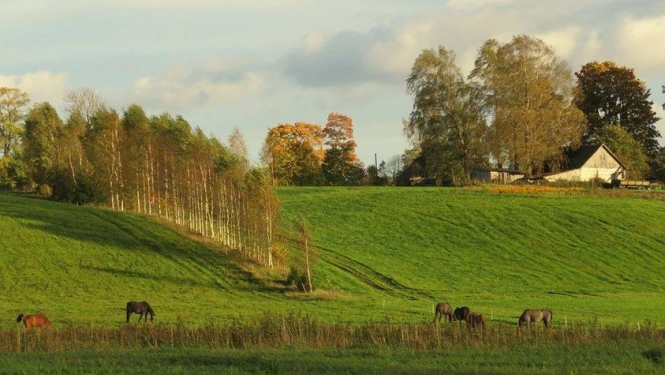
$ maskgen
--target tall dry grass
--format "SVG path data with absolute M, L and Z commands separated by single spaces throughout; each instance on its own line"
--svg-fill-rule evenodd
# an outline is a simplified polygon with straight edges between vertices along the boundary
M 132 349 L 137 348 L 196 348 L 253 349 L 291 347 L 321 349 L 330 348 L 386 347 L 420 351 L 425 350 L 440 350 L 456 346 L 504 348 L 526 343 L 583 344 L 602 342 L 619 342 L 629 340 L 646 340 L 665 345 L 665 330 L 647 323 L 639 327 L 607 327 L 591 323 L 547 330 L 540 326 L 519 329 L 514 325 L 494 321 L 483 329 L 471 329 L 462 323 L 403 323 L 381 322 L 352 325 L 345 323 L 322 323 L 308 316 L 280 316 L 266 315 L 255 321 L 236 321 L 227 327 L 211 324 L 201 327 L 189 327 L 183 324 L 169 325 L 159 324 L 129 325 L 118 328 L 72 327 L 50 330 L 26 329 L 20 328 L 0 331 L 0 351 L 13 352 Z

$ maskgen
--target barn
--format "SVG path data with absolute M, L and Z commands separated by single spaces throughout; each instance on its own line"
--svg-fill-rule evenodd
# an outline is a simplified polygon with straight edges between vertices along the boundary
M 625 176 L 626 168 L 624 164 L 618 159 L 606 145 L 603 144 L 599 145 L 590 145 L 582 146 L 569 156 L 569 161 L 565 171 L 544 174 L 542 177 L 551 182 L 560 180 L 571 181 L 588 181 L 597 178 L 609 183 L 615 180 L 623 180 Z
M 521 179 L 525 177 L 524 173 L 519 171 L 501 168 L 477 168 L 471 170 L 471 179 L 475 181 L 490 183 L 509 184 L 517 180 Z

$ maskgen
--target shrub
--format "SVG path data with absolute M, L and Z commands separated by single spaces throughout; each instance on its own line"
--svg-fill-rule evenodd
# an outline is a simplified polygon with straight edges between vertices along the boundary
M 286 284 L 296 289 L 304 291 L 307 291 L 308 280 L 306 275 L 304 271 L 298 269 L 292 266 L 287 277 Z

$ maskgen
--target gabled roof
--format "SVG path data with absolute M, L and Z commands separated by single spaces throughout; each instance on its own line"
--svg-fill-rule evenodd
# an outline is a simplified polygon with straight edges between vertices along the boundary
M 589 159 L 599 150 L 602 148 L 612 157 L 617 161 L 622 168 L 626 169 L 626 167 L 621 161 L 604 143 L 600 145 L 586 145 L 582 146 L 578 149 L 568 155 L 569 161 L 567 170 L 571 170 L 578 169 L 584 166 Z

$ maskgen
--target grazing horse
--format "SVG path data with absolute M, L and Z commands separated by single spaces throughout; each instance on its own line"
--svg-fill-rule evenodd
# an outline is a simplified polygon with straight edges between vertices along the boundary
M 145 314 L 144 324 L 147 321 L 148 314 L 152 322 L 154 319 L 154 315 L 156 315 L 150 305 L 145 301 L 138 302 L 136 301 L 129 301 L 126 306 L 126 321 L 128 324 L 131 313 L 136 313 L 141 314 L 138 321 L 139 323 Z
M 19 314 L 17 318 L 17 323 L 23 322 L 26 328 L 36 327 L 34 328 L 44 327 L 51 330 L 52 327 L 51 323 L 47 317 L 42 314 L 38 314 L 30 315 Z
M 518 326 L 520 327 L 524 325 L 530 326 L 531 323 L 538 322 L 542 320 L 546 328 L 551 328 L 552 318 L 552 311 L 545 309 L 528 309 L 523 312 L 518 321 Z
M 468 307 L 464 306 L 465 307 L 459 307 L 454 310 L 453 315 L 453 321 L 466 321 L 470 313 L 470 309 Z
M 479 327 L 485 328 L 486 322 L 486 321 L 485 317 L 481 314 L 474 313 L 470 313 L 467 318 L 466 321 L 467 325 L 472 328 Z
M 452 321 L 452 317 L 453 313 L 452 306 L 447 302 L 441 302 L 436 305 L 435 310 L 435 314 L 433 322 L 437 322 L 438 321 L 440 322 L 442 316 L 445 315 L 448 317 L 448 322 Z

